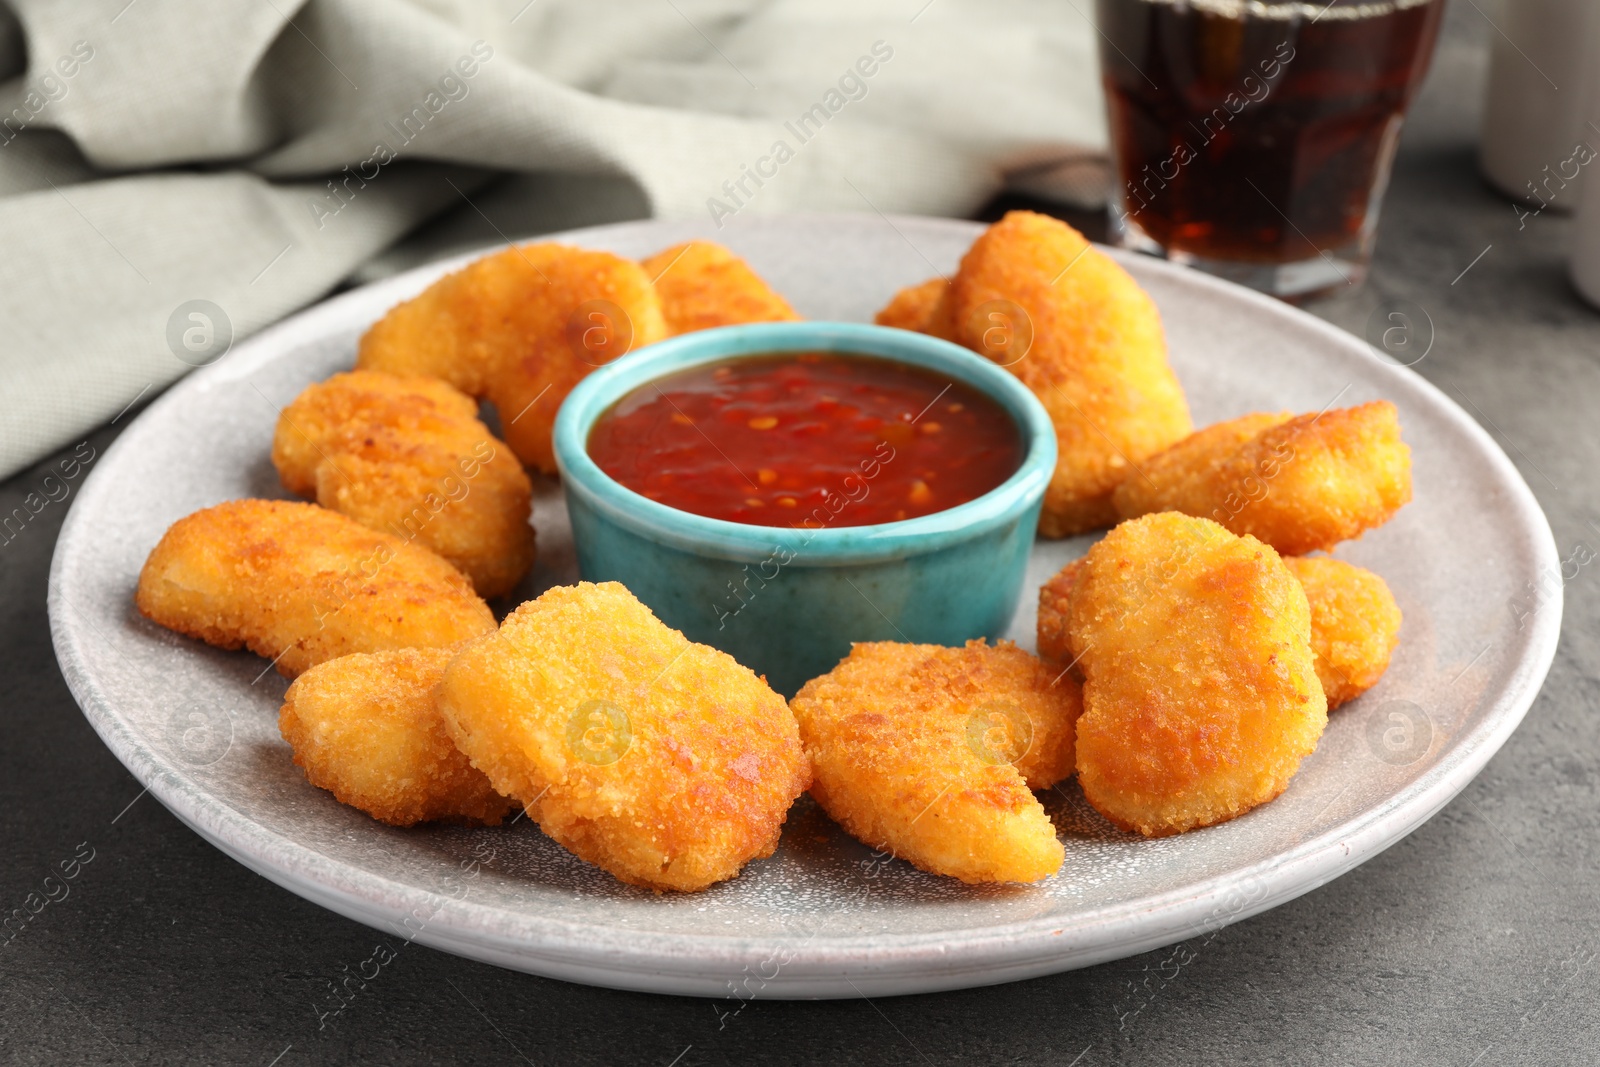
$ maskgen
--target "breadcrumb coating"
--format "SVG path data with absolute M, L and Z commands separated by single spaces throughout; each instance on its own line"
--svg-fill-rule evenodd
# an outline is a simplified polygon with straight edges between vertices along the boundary
M 1282 793 L 1303 758 L 1311 753 L 1326 724 L 1326 705 L 1310 643 L 1310 611 L 1305 593 L 1274 549 L 1252 538 L 1235 536 L 1213 522 L 1169 512 L 1123 522 L 1090 550 L 1073 577 L 1069 600 L 1068 645 L 1084 676 L 1084 712 L 1077 724 L 1077 771 L 1085 797 L 1114 824 L 1150 836 L 1163 836 L 1230 820 Z
M 1310 644 L 1315 656 L 1315 665 L 1330 711 L 1365 692 L 1380 680 L 1398 643 L 1402 615 L 1386 584 L 1378 575 L 1342 561 L 1320 557 L 1282 557 L 1306 594 L 1310 610 Z M 1082 560 L 1070 563 L 1040 587 L 1036 627 L 1038 654 L 1048 662 L 1070 665 L 1075 671 L 1068 636 L 1069 603 Z
M 642 262 L 659 295 L 669 335 L 674 335 L 728 325 L 801 319 L 787 301 L 773 290 L 741 258 L 719 244 L 699 239 L 669 248 Z
M 418 296 L 393 308 L 361 338 L 358 368 L 443 379 L 470 396 L 490 399 L 499 413 L 507 442 L 524 463 L 555 474 L 551 429 L 559 406 L 574 386 L 594 368 L 668 335 L 659 297 L 641 265 L 618 256 L 551 243 L 515 246 L 481 259 L 431 285 Z
M 1311 614 L 1311 645 L 1316 657 L 1316 668 L 1331 710 L 1358 697 L 1382 678 L 1398 643 L 1402 614 L 1390 590 L 1380 575 L 1343 561 L 1324 557 L 1301 558 L 1287 557 L 1284 561 L 1306 591 Z
M 511 591 L 531 567 L 535 558 L 535 535 L 530 523 L 532 486 L 515 455 L 477 418 L 477 403 L 445 382 L 428 378 L 405 378 L 377 371 L 354 371 L 308 386 L 279 416 L 271 456 L 286 488 L 367 526 L 428 547 L 467 575 L 480 595 L 488 599 Z
M 946 297 L 949 287 L 947 280 L 941 277 L 935 277 L 924 282 L 904 288 L 897 292 L 888 304 L 875 315 L 874 322 L 880 325 L 940 336 L 948 339 L 950 331 L 940 312 L 948 312 Z
M 468 644 L 448 667 L 439 691 L 439 705 L 454 741 L 500 792 L 518 798 L 548 835 L 578 856 L 626 882 L 658 889 L 694 891 L 737 875 L 746 862 L 773 854 L 789 807 L 811 780 L 795 722 L 784 701 L 755 674 L 721 651 L 693 643 L 665 625 L 618 583 L 553 588 L 506 617 L 499 631 Z
M 1238 535 L 1250 534 L 1288 556 L 1329 549 L 1387 521 L 1412 495 L 1410 450 L 1402 439 L 1397 410 L 1391 402 L 1379 400 L 1353 407 L 1291 417 L 1258 413 L 1207 428 L 1139 465 L 1114 495 L 1117 511 L 1124 519 L 1161 511 L 1176 511 L 1212 519 Z
M 403 827 L 426 821 L 445 820 L 480 825 L 498 825 L 517 803 L 495 792 L 486 777 L 452 743 L 435 703 L 435 689 L 454 653 L 452 649 L 406 649 L 346 656 L 312 667 L 290 685 L 280 711 L 279 731 L 294 751 L 294 760 L 312 784 L 333 793 L 337 799 L 391 825 Z
M 1041 658 L 1054 663 L 1068 664 L 1073 661 L 1068 631 L 1069 609 L 1071 593 L 1084 562 L 1080 559 L 1067 564 L 1040 587 L 1036 620 L 1036 647 Z
M 1078 684 L 1006 641 L 990 647 L 979 639 L 959 648 L 886 642 L 858 643 L 834 670 L 807 683 L 791 702 L 815 771 L 812 795 L 830 816 L 865 844 L 889 851 L 923 869 L 971 883 L 1036 881 L 1058 870 L 1064 854 L 1048 816 L 1029 788 L 1045 788 L 1073 773 L 1073 725 L 1083 706 Z
M 1152 300 L 1114 259 L 1095 249 L 1080 233 L 1058 220 L 1030 212 L 1012 211 L 984 232 L 966 254 L 947 294 L 954 340 L 1002 364 L 1034 392 L 1052 419 L 1060 446 L 1057 467 L 1045 497 L 1039 530 L 1044 537 L 1064 537 L 1111 525 L 1117 519 L 1110 496 L 1131 469 L 1188 435 L 1193 428 L 1183 392 L 1169 364 L 1161 319 Z
M 245 498 L 204 509 L 175 522 L 151 552 L 140 574 L 135 604 L 144 615 L 164 627 L 223 648 L 245 647 L 276 662 L 279 673 L 292 678 L 315 665 L 347 654 L 405 648 L 446 647 L 495 629 L 492 612 L 460 572 L 434 553 L 314 504 Z

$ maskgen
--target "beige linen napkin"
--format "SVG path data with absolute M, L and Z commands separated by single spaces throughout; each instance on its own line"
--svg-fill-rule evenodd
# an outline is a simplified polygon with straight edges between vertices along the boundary
M 512 0 L 499 3 L 387 0 L 74 0 L 0 0 L 0 478 L 106 422 L 245 336 L 353 277 L 368 278 L 408 261 L 403 253 L 374 258 L 429 217 L 446 211 L 484 222 L 501 237 L 647 214 L 724 221 L 733 214 L 811 210 L 964 214 L 1009 182 L 1083 205 L 1104 196 L 1103 130 L 1088 0 Z

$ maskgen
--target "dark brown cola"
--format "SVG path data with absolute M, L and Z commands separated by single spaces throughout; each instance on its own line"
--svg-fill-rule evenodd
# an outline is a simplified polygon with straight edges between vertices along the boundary
M 1426 71 L 1443 10 L 1443 0 L 1385 0 L 1362 3 L 1266 3 L 1243 0 L 1097 0 L 1103 76 L 1119 179 L 1112 203 L 1123 243 L 1187 260 L 1233 262 L 1246 274 L 1252 265 L 1280 265 L 1316 259 L 1311 274 L 1342 264 L 1358 273 L 1364 266 L 1403 114 Z

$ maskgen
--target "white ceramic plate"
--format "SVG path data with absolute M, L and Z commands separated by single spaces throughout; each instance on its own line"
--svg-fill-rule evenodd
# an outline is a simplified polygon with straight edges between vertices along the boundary
M 338 297 L 267 330 L 167 392 L 122 435 L 89 476 L 65 525 L 52 567 L 49 614 L 64 677 L 95 730 L 155 797 L 218 848 L 276 883 L 348 917 L 449 952 L 570 981 L 678 994 L 779 997 L 871 996 L 976 986 L 1075 968 L 1173 943 L 1280 904 L 1354 867 L 1420 825 L 1463 788 L 1507 738 L 1533 700 L 1555 652 L 1560 618 L 1558 559 L 1546 519 L 1512 464 L 1476 424 L 1426 381 L 1316 318 L 1228 284 L 1146 258 L 1117 254 L 1157 301 L 1198 425 L 1260 409 L 1314 410 L 1384 397 L 1396 402 L 1415 460 L 1415 501 L 1387 525 L 1337 553 L 1386 577 L 1406 615 L 1400 649 L 1380 686 L 1332 716 L 1326 735 L 1280 799 L 1228 824 L 1154 842 L 1111 830 L 1069 784 L 1044 796 L 1068 848 L 1062 871 L 1038 886 L 970 888 L 876 855 L 844 835 L 805 798 L 791 814 L 779 853 L 701 895 L 663 895 L 626 887 L 570 856 L 526 821 L 495 830 L 384 827 L 306 783 L 275 727 L 284 681 L 255 656 L 212 649 L 150 625 L 132 607 L 138 568 L 170 522 L 231 497 L 284 495 L 267 455 L 278 408 L 307 384 L 352 365 L 358 335 L 389 307 L 465 261 L 442 262 Z M 897 288 L 953 267 L 980 227 L 955 221 L 867 216 L 813 216 L 739 220 L 719 231 L 695 222 L 625 224 L 565 234 L 567 242 L 640 257 L 695 235 L 731 245 L 808 317 L 867 321 Z M 560 494 L 547 486 L 535 507 L 542 558 L 524 593 L 577 578 Z M 1085 538 L 1036 546 L 1029 590 L 1088 546 Z M 1034 610 L 1027 594 L 1011 636 L 1033 647 Z M 1541 604 L 1527 598 L 1532 582 L 1555 590 Z

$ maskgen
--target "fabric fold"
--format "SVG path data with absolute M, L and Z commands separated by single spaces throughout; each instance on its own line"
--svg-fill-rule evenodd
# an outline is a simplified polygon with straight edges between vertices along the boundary
M 370 279 L 467 234 L 523 237 L 572 218 L 586 224 L 645 215 L 704 218 L 713 227 L 736 214 L 807 210 L 967 214 L 1014 176 L 1078 202 L 1093 201 L 1105 140 L 1093 60 L 1094 31 L 1073 0 L 900 0 L 867 8 L 837 0 L 506 0 L 502 3 L 388 0 L 279 0 L 265 4 L 14 0 L 0 14 L 0 205 L 0 314 L 9 328 L 0 356 L 0 478 L 74 439 L 203 362 L 181 342 L 221 327 L 219 316 L 235 341 L 356 277 Z M 379 255 L 441 211 L 408 252 Z

